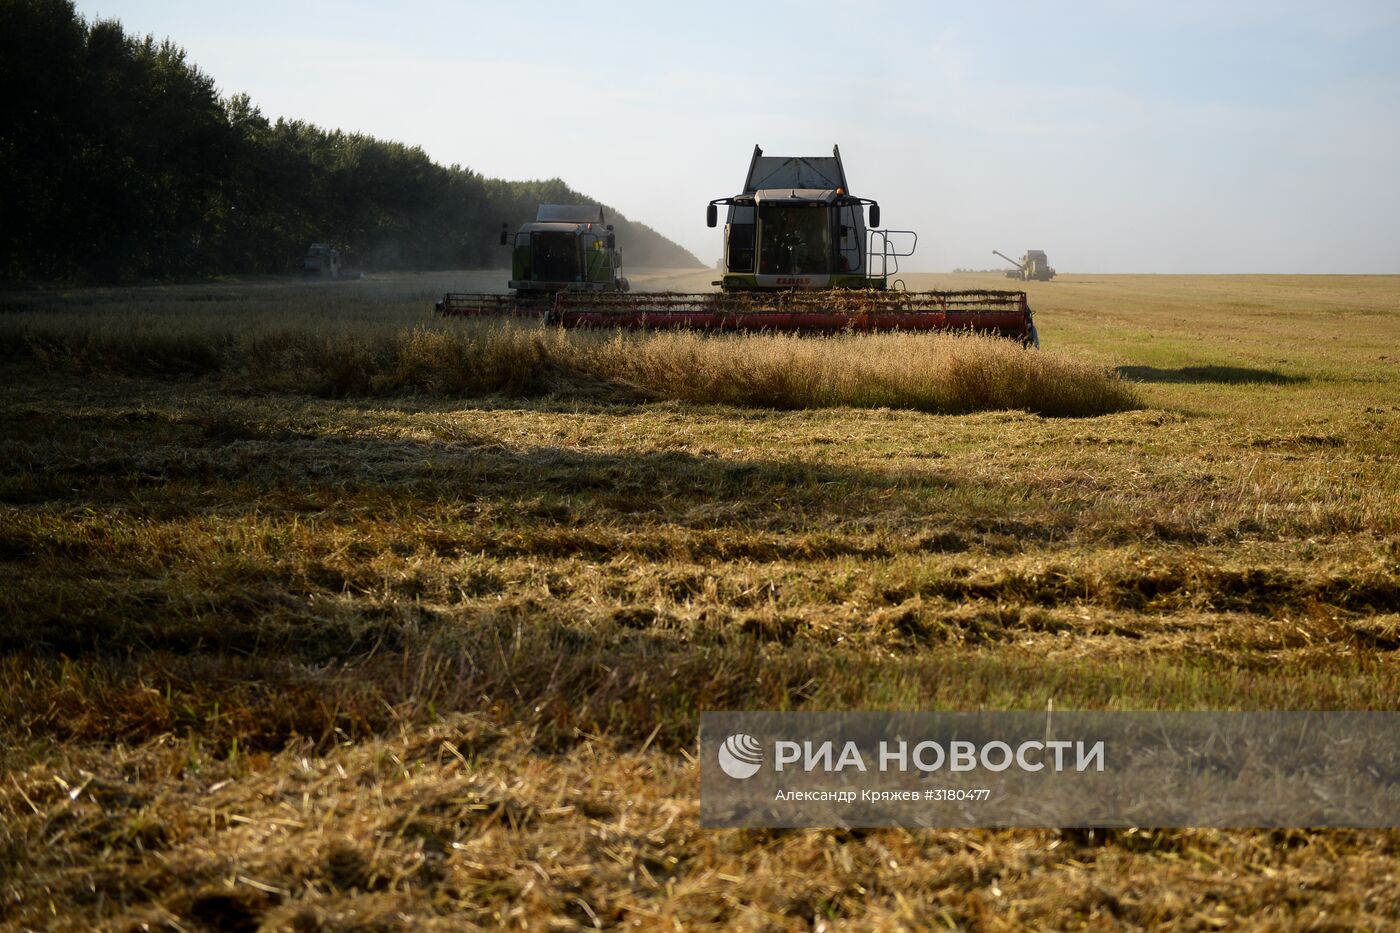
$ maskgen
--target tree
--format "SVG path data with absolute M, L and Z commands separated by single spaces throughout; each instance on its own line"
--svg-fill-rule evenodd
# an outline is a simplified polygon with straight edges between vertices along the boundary
M 461 166 L 436 165 L 420 147 L 324 129 L 299 121 L 269 121 L 245 94 L 220 100 L 212 79 L 186 60 L 185 51 L 169 41 L 130 37 L 115 20 L 83 21 L 69 0 L 0 0 L 0 78 L 8 92 L 0 101 L 0 277 L 9 282 L 63 280 L 117 281 L 228 273 L 286 273 L 297 268 L 311 241 L 329 242 L 372 269 L 436 269 L 500 264 L 504 260 L 496 240 L 501 221 L 516 224 L 532 219 L 538 202 L 588 202 L 561 180 L 510 182 L 485 179 Z M 651 229 L 607 210 L 632 261 L 697 265 L 695 258 Z

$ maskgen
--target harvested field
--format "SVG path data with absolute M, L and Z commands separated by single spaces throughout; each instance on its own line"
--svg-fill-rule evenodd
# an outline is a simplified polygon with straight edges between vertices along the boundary
M 819 339 L 553 333 L 431 320 L 433 294 L 499 279 L 470 273 L 315 285 L 266 283 L 21 293 L 0 297 L 0 615 L 0 927 L 151 929 L 772 928 L 1387 926 L 1400 922 L 1400 831 L 700 831 L 696 714 L 715 709 L 1396 709 L 1400 690 L 1400 277 L 1071 276 L 1028 286 L 1046 352 L 960 337 L 889 336 Z M 915 288 L 999 287 L 992 276 L 913 276 Z M 635 276 L 642 287 L 694 289 L 696 274 Z

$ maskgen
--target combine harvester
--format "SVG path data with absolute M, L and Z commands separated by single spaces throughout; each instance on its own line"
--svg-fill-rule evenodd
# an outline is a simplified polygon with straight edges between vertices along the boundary
M 501 225 L 500 245 L 512 245 L 512 278 L 508 284 L 520 298 L 551 296 L 559 291 L 604 292 L 626 292 L 629 287 L 627 279 L 621 276 L 621 256 L 611 224 L 606 224 L 602 208 L 594 205 L 567 205 L 543 204 L 538 207 L 536 221 L 524 225 L 512 238 L 506 224 Z
M 509 315 L 538 317 L 549 311 L 557 294 L 568 292 L 591 294 L 627 292 L 630 283 L 621 274 L 621 257 L 612 224 L 606 224 L 602 208 L 592 205 L 540 204 L 535 221 L 524 225 L 512 236 L 508 224 L 501 225 L 500 246 L 512 246 L 511 294 L 474 294 L 450 293 L 436 305 L 437 312 L 452 315 L 485 316 Z
M 912 231 L 881 230 L 879 204 L 850 194 L 838 146 L 829 157 L 770 157 L 756 145 L 742 192 L 712 201 L 707 208 L 707 225 L 717 227 L 719 205 L 727 206 L 724 240 L 724 268 L 715 293 L 625 293 L 620 289 L 558 288 L 545 303 L 530 299 L 516 277 L 511 283 L 516 295 L 447 294 L 437 307 L 442 314 L 466 316 L 526 315 L 564 326 L 803 332 L 816 333 L 887 331 L 969 331 L 1003 336 L 1039 346 L 1032 316 L 1024 291 L 907 291 L 896 277 L 899 259 L 912 255 L 918 239 Z
M 1049 266 L 1047 257 L 1045 252 L 1041 250 L 1028 250 L 1023 256 L 1019 262 L 996 250 L 992 250 L 993 254 L 1012 264 L 1015 268 L 1005 271 L 1005 277 L 1025 281 L 1050 281 L 1056 276 L 1056 270 Z

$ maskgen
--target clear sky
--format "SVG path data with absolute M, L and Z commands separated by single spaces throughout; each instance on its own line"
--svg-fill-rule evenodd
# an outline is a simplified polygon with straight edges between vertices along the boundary
M 129 31 L 174 39 L 226 94 L 246 91 L 269 117 L 285 116 L 422 146 L 434 160 L 505 178 L 554 177 L 656 228 L 710 263 L 720 256 L 720 233 L 703 225 L 708 200 L 738 192 L 755 142 L 770 155 L 826 154 L 839 142 L 853 193 L 881 201 L 884 226 L 917 230 L 921 239 L 910 272 L 993 267 L 993 247 L 1017 257 L 1027 248 L 1045 249 L 1060 272 L 1400 272 L 1400 2 L 1270 0 L 1039 3 L 721 2 L 402 2 L 77 0 L 82 15 L 120 19 Z

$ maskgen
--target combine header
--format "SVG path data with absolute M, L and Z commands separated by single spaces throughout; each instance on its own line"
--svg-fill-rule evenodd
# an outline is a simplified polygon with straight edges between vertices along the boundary
M 589 327 L 771 331 L 816 333 L 889 331 L 970 330 L 1036 342 L 1025 293 L 1004 291 L 913 292 L 892 289 L 726 293 L 599 293 L 559 292 L 544 306 L 528 304 L 511 295 L 446 295 L 438 310 L 447 315 L 488 317 L 511 316 L 538 319 L 568 327 Z
M 912 255 L 918 238 L 912 231 L 879 230 L 880 210 L 876 202 L 851 195 L 837 146 L 830 157 L 768 157 L 756 145 L 742 192 L 712 201 L 707 207 L 707 225 L 717 227 L 719 205 L 728 208 L 724 232 L 724 264 L 717 293 L 624 293 L 618 289 L 557 288 L 544 300 L 531 300 L 517 275 L 510 283 L 515 295 L 446 294 L 437 309 L 447 315 L 528 317 L 564 326 L 769 331 L 828 333 L 847 331 L 972 331 L 1002 336 L 1039 346 L 1032 316 L 1024 291 L 908 291 L 897 277 L 899 259 Z

